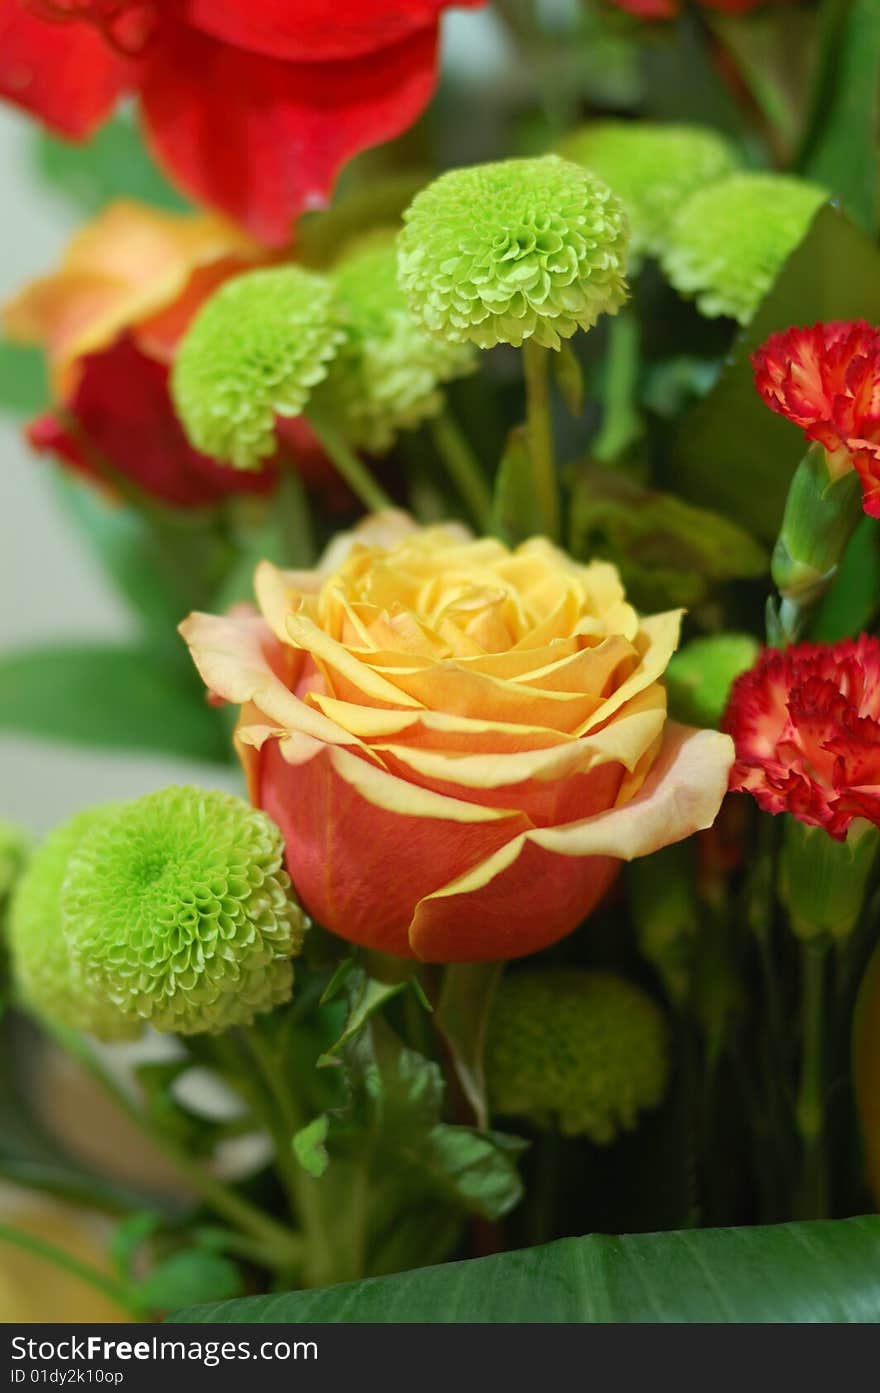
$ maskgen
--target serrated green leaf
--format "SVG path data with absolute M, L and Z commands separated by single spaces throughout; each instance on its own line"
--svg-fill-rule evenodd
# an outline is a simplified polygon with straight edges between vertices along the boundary
M 0 659 L 0 730 L 15 730 L 25 734 L 99 748 L 155 750 L 208 760 L 227 761 L 230 754 L 216 713 L 208 707 L 198 683 L 182 662 L 150 647 L 89 643 L 61 645 L 10 653 Z
M 880 1321 L 880 1216 L 759 1227 L 563 1239 L 545 1246 L 348 1284 L 324 1291 L 306 1291 L 252 1298 L 175 1313 L 171 1321 L 182 1323 L 420 1323 L 482 1322 L 505 1323 L 562 1322 L 593 1323 L 821 1323 Z
M 880 323 L 880 251 L 871 239 L 829 204 L 819 210 L 806 237 L 789 259 L 747 330 L 740 334 L 725 370 L 706 398 L 682 418 L 672 442 L 666 479 L 683 496 L 715 508 L 767 541 L 775 540 L 791 476 L 805 449 L 802 434 L 794 425 L 767 409 L 755 390 L 749 356 L 772 332 L 824 320 L 861 318 Z
M 372 978 L 361 967 L 357 967 L 346 973 L 344 983 L 348 996 L 349 1006 L 344 1028 L 337 1041 L 318 1058 L 318 1067 L 337 1065 L 342 1051 L 355 1040 L 372 1016 L 391 1000 L 405 990 L 408 984 L 407 979 L 389 983 Z

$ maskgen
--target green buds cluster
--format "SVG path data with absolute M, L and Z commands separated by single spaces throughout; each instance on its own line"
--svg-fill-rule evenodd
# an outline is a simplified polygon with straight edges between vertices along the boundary
M 241 469 L 255 469 L 276 450 L 275 418 L 301 415 L 313 387 L 323 379 L 342 337 L 332 311 L 332 286 L 324 276 L 292 265 L 251 271 L 227 282 L 201 307 L 180 346 L 171 376 L 174 405 L 192 446 L 204 453 Z
M 34 858 L 14 900 L 10 928 L 13 969 L 26 1001 L 36 1012 L 108 1040 L 137 1034 L 144 1024 L 181 1034 L 212 1033 L 251 1022 L 256 1015 L 288 1000 L 292 989 L 292 957 L 299 953 L 306 919 L 290 894 L 280 832 L 266 815 L 232 795 L 190 787 L 171 787 L 126 804 L 84 812 L 56 832 Z
M 662 256 L 663 269 L 673 287 L 683 295 L 694 296 L 700 312 L 708 317 L 727 316 L 747 325 L 787 259 L 806 233 L 813 217 L 828 195 L 817 185 L 792 176 L 769 173 L 739 173 L 718 181 L 692 195 L 681 207 L 669 226 L 667 244 Z
M 61 895 L 70 859 L 83 839 L 117 814 L 118 805 L 106 805 L 102 808 L 85 810 L 54 831 L 35 852 L 13 895 L 8 920 L 8 938 L 14 982 L 24 1004 L 37 1015 L 70 1029 L 82 1031 L 107 1041 L 131 1038 L 140 1033 L 140 1022 L 128 1019 L 108 998 L 92 996 L 84 985 L 74 963 L 64 929 Z
M 443 405 L 442 384 L 473 370 L 477 358 L 471 346 L 430 337 L 412 317 L 397 279 L 397 252 L 394 232 L 377 232 L 351 247 L 331 275 L 335 302 L 344 337 L 326 378 L 316 390 L 311 404 L 318 417 L 326 417 L 350 444 L 376 453 L 389 449 L 400 430 L 414 428 L 440 411 Z
M 605 181 L 621 201 L 631 224 L 631 258 L 647 255 L 658 256 L 666 247 L 670 224 L 687 197 L 732 173 L 739 163 L 734 148 L 719 132 L 697 125 L 615 121 L 595 121 L 570 133 L 559 146 L 559 154 L 584 166 Z
M 579 328 L 589 329 L 603 313 L 615 313 L 626 300 L 625 267 L 629 231 L 621 203 L 601 180 L 572 162 L 551 155 L 534 159 L 515 159 L 454 170 L 440 176 L 418 194 L 404 215 L 404 228 L 399 237 L 399 275 L 411 312 L 427 331 L 452 342 L 472 342 L 485 349 L 502 342 L 520 346 L 527 340 L 555 350 Z
M 639 1112 L 661 1103 L 670 1076 L 668 1030 L 664 1014 L 642 989 L 610 973 L 563 969 L 537 969 L 514 973 L 502 980 L 493 1002 L 487 1038 L 486 1067 L 491 1107 L 497 1114 L 525 1117 L 544 1130 L 557 1126 L 567 1136 L 586 1136 L 599 1145 L 611 1142 L 620 1131 L 634 1128 Z

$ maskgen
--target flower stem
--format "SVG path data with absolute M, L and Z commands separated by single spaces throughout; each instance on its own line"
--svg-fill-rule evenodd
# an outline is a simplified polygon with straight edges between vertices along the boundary
M 561 531 L 560 506 L 553 445 L 549 382 L 549 351 L 528 338 L 523 345 L 527 411 L 527 429 L 537 497 L 541 508 L 543 529 L 550 540 L 559 541 Z
M 444 409 L 431 421 L 431 433 L 436 448 L 442 459 L 448 473 L 482 531 L 487 531 L 490 525 L 491 493 L 481 467 L 469 443 L 448 410 Z
M 82 1037 L 62 1027 L 52 1026 L 51 1032 L 54 1039 L 68 1053 L 96 1080 L 125 1114 L 167 1157 L 207 1205 L 241 1231 L 260 1243 L 266 1255 L 267 1265 L 288 1268 L 301 1258 L 301 1245 L 299 1237 L 226 1185 L 210 1175 L 142 1112 L 110 1075 Z
M 798 1130 L 801 1138 L 803 1163 L 801 1202 L 804 1218 L 826 1218 L 828 1205 L 828 1181 L 825 1145 L 824 1070 L 825 971 L 826 949 L 814 943 L 804 942 L 801 951 L 802 977 L 802 1014 L 801 1077 L 796 1112 Z
M 55 1244 L 30 1234 L 16 1226 L 0 1223 L 0 1243 L 7 1243 L 50 1263 L 92 1287 L 128 1311 L 134 1313 L 130 1292 L 125 1285 L 112 1279 L 97 1268 L 80 1260 Z
M 393 507 L 393 503 L 363 463 L 332 427 L 323 419 L 319 419 L 310 413 L 306 413 L 308 421 L 317 438 L 343 478 L 365 507 L 371 511 L 382 511 Z
M 635 314 L 630 310 L 624 310 L 610 320 L 608 328 L 608 350 L 603 397 L 604 412 L 601 428 L 591 451 L 596 459 L 605 464 L 612 464 L 641 432 L 641 421 L 634 402 L 639 363 L 639 325 Z

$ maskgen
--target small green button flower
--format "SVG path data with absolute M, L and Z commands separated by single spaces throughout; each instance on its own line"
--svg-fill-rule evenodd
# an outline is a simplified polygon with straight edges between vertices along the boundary
M 640 1111 L 657 1106 L 665 1095 L 669 1073 L 668 1027 L 663 1013 L 644 991 L 612 973 L 564 969 L 525 970 L 503 978 L 492 1005 L 487 1042 L 486 1070 L 493 1113 L 525 1117 L 544 1130 L 557 1126 L 565 1136 L 586 1136 L 599 1145 L 613 1141 L 620 1131 L 633 1129 Z
M 314 386 L 326 376 L 328 365 L 343 337 L 332 313 L 332 291 L 329 281 L 320 274 L 289 265 L 248 272 L 225 283 L 202 307 L 179 347 L 172 374 L 172 391 L 176 409 L 191 444 L 203 453 L 242 469 L 255 469 L 276 450 L 275 418 L 300 416 Z
M 621 203 L 601 180 L 572 162 L 551 155 L 534 159 L 516 159 L 453 170 L 439 177 L 417 195 L 404 215 L 405 226 L 399 236 L 399 277 L 412 313 L 429 332 L 456 343 L 470 341 L 485 349 L 502 342 L 520 346 L 527 340 L 555 350 L 579 328 L 589 329 L 602 313 L 614 313 L 626 300 L 625 267 L 629 231 Z
M 369 236 L 352 248 L 332 273 L 332 282 L 345 337 L 326 378 L 313 395 L 312 410 L 330 420 L 351 445 L 379 454 L 389 449 L 399 431 L 415 427 L 440 412 L 444 403 L 442 384 L 474 370 L 477 357 L 469 344 L 452 343 L 427 335 L 410 313 L 397 279 L 397 252 L 394 232 L 386 231 Z
M 821 187 L 792 176 L 769 173 L 742 173 L 726 178 L 694 194 L 681 207 L 669 229 L 667 246 L 662 258 L 663 269 L 673 287 L 685 296 L 694 296 L 700 312 L 708 317 L 729 316 L 747 325 L 787 259 L 806 234 L 813 216 L 828 196 Z
M 588 169 L 605 181 L 620 199 L 631 223 L 631 256 L 659 255 L 665 247 L 670 223 L 687 197 L 733 172 L 739 162 L 731 144 L 717 131 L 697 125 L 615 121 L 596 121 L 572 131 L 559 146 L 559 153 Z
M 268 817 L 235 796 L 193 787 L 171 787 L 138 799 L 99 824 L 73 854 L 64 881 L 62 899 L 65 931 L 74 964 L 94 998 L 109 1003 L 132 1023 L 147 1022 L 158 1030 L 187 1034 L 219 1032 L 233 1026 L 250 1024 L 257 1013 L 270 1010 L 290 998 L 293 976 L 291 958 L 299 952 L 305 928 L 304 915 L 291 897 L 280 832 Z
M 94 996 L 84 985 L 72 961 L 64 933 L 60 902 L 63 883 L 70 860 L 83 838 L 117 815 L 118 805 L 106 805 L 100 808 L 85 810 L 54 831 L 33 855 L 14 893 L 8 919 L 8 938 L 14 981 L 25 1005 L 36 1015 L 73 1030 L 83 1031 L 105 1041 L 132 1038 L 140 1033 L 141 1023 L 128 1017 L 103 996 Z

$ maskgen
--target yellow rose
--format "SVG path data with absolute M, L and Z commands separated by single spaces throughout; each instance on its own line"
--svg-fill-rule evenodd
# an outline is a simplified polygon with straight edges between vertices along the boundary
M 494 539 L 473 540 L 456 527 L 421 529 L 394 512 L 369 519 L 353 535 L 337 540 L 315 572 L 285 572 L 263 562 L 255 575 L 260 615 L 192 616 L 181 628 L 209 690 L 242 707 L 236 738 L 255 802 L 275 819 L 285 835 L 288 866 L 298 893 L 314 919 L 345 938 L 383 951 L 433 961 L 504 960 L 539 950 L 571 931 L 595 907 L 623 860 L 641 856 L 712 824 L 726 789 L 733 747 L 726 736 L 669 724 L 662 675 L 679 637 L 679 612 L 643 618 L 628 604 L 616 568 L 602 561 L 580 566 L 542 537 L 511 551 Z

